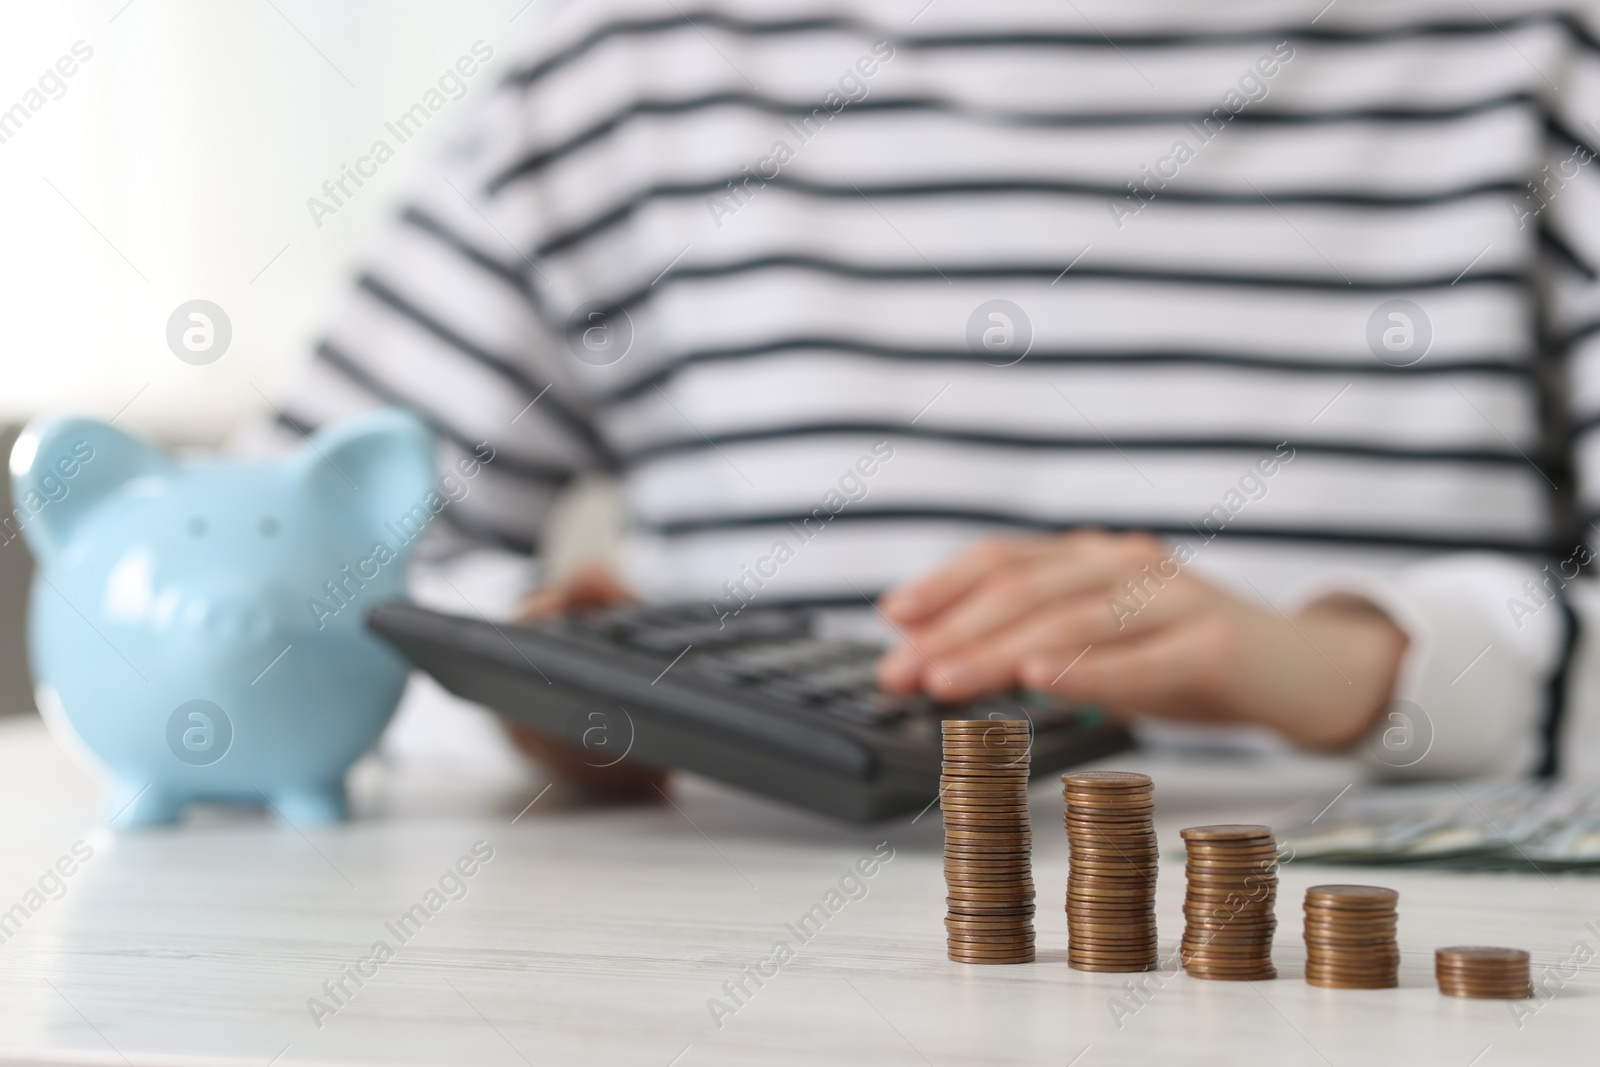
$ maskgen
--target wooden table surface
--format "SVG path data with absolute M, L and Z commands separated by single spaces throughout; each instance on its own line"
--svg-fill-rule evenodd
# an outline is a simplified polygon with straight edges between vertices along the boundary
M 1031 965 L 977 968 L 944 960 L 939 815 L 850 829 L 693 780 L 680 784 L 675 806 L 603 811 L 564 809 L 528 782 L 449 779 L 365 767 L 356 790 L 365 817 L 343 827 L 299 830 L 252 816 L 215 817 L 180 830 L 115 834 L 95 827 L 96 789 L 31 719 L 0 723 L 0 913 L 22 902 L 27 920 L 0 948 L 0 1064 L 611 1064 L 688 1067 L 704 1064 L 1041 1065 L 1161 1064 L 1470 1065 L 1595 1062 L 1600 1048 L 1600 962 L 1567 965 L 1574 955 L 1600 957 L 1600 880 L 1573 876 L 1469 875 L 1286 866 L 1280 891 L 1279 981 L 1239 984 L 1196 980 L 1168 971 L 1149 976 L 1087 974 L 1068 968 L 1061 898 L 1067 872 L 1058 798 L 1046 783 L 1034 790 L 1040 957 Z M 1189 763 L 1141 754 L 1112 762 L 1156 775 L 1162 844 L 1171 849 L 1183 824 L 1280 817 L 1291 805 L 1335 798 L 1352 773 L 1339 761 Z M 1305 985 L 1297 908 L 1305 886 L 1328 881 L 1369 881 L 1401 890 L 1401 989 L 1332 991 Z M 1433 987 L 1431 949 L 1459 942 L 1520 945 L 1566 976 L 1548 998 L 1520 1003 L 1447 999 Z M 1158 908 L 1164 959 L 1181 931 L 1182 860 L 1164 860 Z M 893 857 L 857 881 L 845 876 L 876 849 Z M 820 905 L 826 917 L 796 934 L 798 918 Z M 769 965 L 780 940 L 793 954 Z M 49 876 L 63 856 L 71 876 Z

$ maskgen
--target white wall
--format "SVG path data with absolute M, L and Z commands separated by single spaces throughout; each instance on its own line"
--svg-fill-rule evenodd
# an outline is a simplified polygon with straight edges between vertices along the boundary
M 241 420 L 259 415 L 294 374 L 363 244 L 452 119 L 485 94 L 516 40 L 538 29 L 536 0 L 354 0 L 12 0 L 0 6 L 0 111 L 23 102 L 40 77 L 81 39 L 94 53 L 69 79 L 59 99 L 48 99 L 0 148 L 0 420 L 20 420 L 47 409 L 120 416 L 119 423 L 175 442 L 217 442 Z M 470 78 L 467 98 L 450 103 L 333 217 L 315 226 L 305 202 L 381 135 L 383 122 L 406 108 L 480 38 L 496 51 L 491 70 Z M 225 356 L 206 367 L 183 363 L 166 347 L 165 323 L 176 306 L 195 297 L 216 302 L 232 320 L 233 340 Z

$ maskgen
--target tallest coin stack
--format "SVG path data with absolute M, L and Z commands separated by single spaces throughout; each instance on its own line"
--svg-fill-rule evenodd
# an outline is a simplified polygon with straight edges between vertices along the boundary
M 960 962 L 996 964 L 1030 962 L 1034 957 L 1034 886 L 1031 870 L 1031 834 L 1027 796 L 1030 736 L 1026 720 L 946 720 L 942 723 L 943 755 L 940 796 L 945 832 L 945 866 L 948 914 L 946 919 L 949 959 Z

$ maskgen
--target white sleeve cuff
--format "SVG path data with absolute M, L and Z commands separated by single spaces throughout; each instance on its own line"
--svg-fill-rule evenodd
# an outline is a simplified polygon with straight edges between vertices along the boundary
M 1567 625 L 1564 613 L 1552 594 L 1537 583 L 1555 580 L 1531 565 L 1507 557 L 1484 554 L 1458 554 L 1419 564 L 1390 579 L 1346 570 L 1319 576 L 1295 598 L 1295 608 L 1329 594 L 1342 593 L 1365 598 L 1384 611 L 1409 638 L 1393 699 L 1370 730 L 1360 755 L 1381 776 L 1405 780 L 1521 775 L 1532 772 L 1544 757 L 1543 725 L 1548 681 L 1563 651 Z

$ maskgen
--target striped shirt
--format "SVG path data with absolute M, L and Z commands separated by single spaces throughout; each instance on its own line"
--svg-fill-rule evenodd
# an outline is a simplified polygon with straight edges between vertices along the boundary
M 1208 576 L 1283 603 L 1314 572 L 1356 572 L 1414 637 L 1401 687 L 1451 734 L 1434 764 L 1450 773 L 1546 763 L 1571 672 L 1574 625 L 1552 574 L 1600 508 L 1600 169 L 1600 19 L 1586 7 L 1524 4 L 1259 0 L 1241 4 L 710 0 L 689 8 L 640 0 L 592 0 L 558 9 L 441 154 L 371 257 L 283 417 L 301 431 L 375 404 L 404 403 L 434 425 L 448 466 L 486 442 L 495 450 L 469 495 L 440 514 L 457 537 L 534 552 L 553 497 L 577 471 L 614 470 L 629 510 L 628 577 L 648 596 L 857 604 L 988 533 L 1095 526 L 1152 530 L 1189 545 Z M 1486 641 L 1481 682 L 1447 692 L 1430 678 L 1460 669 Z M 1462 621 L 1461 589 L 1482 600 L 1482 619 Z

